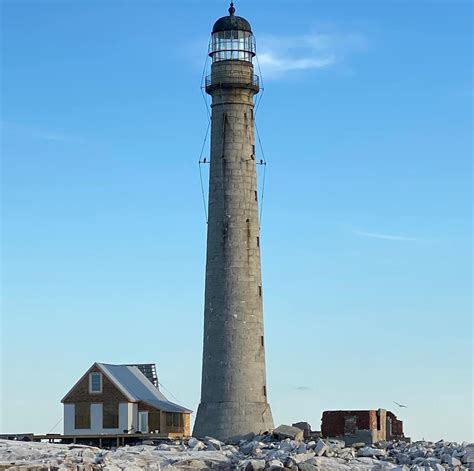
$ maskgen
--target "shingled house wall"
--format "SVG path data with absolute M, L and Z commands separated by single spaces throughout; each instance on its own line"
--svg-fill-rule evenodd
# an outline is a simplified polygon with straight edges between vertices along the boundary
M 94 429 L 97 433 L 121 433 L 132 426 L 136 430 L 138 426 L 138 411 L 148 411 L 148 428 L 150 432 L 159 431 L 159 436 L 175 437 L 190 436 L 190 413 L 174 413 L 181 416 L 178 422 L 180 426 L 168 425 L 166 412 L 160 410 L 143 401 L 132 403 L 103 372 L 98 366 L 93 366 L 87 372 L 64 398 L 62 401 L 65 407 L 65 433 L 81 434 L 94 433 Z M 89 384 L 90 373 L 102 373 L 102 393 L 90 393 Z M 96 428 L 98 423 L 102 424 L 101 429 Z

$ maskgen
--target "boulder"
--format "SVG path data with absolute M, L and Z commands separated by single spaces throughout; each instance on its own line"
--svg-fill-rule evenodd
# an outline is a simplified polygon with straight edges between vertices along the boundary
M 218 440 L 211 437 L 207 437 L 203 440 L 206 445 L 207 445 L 209 450 L 221 450 L 221 449 L 224 444 L 224 443 Z
M 315 454 L 315 453 L 311 451 L 306 453 L 294 455 L 293 454 L 292 459 L 296 462 L 294 463 L 299 464 L 309 460 L 309 459 L 314 458 Z
M 396 460 L 398 464 L 403 465 L 410 465 L 412 461 L 410 456 L 408 454 L 402 453 L 400 453 L 396 455 Z
M 273 434 L 274 438 L 278 440 L 282 440 L 288 438 L 293 440 L 302 441 L 304 437 L 304 433 L 301 429 L 287 425 L 281 425 L 273 430 Z
M 283 450 L 293 450 L 298 446 L 300 442 L 294 441 L 296 440 L 291 440 L 288 438 L 280 442 L 279 448 Z
M 462 464 L 462 462 L 458 459 L 452 456 L 445 461 L 448 465 L 454 467 L 463 465 Z
M 326 440 L 330 449 L 332 450 L 336 450 L 341 449 L 345 447 L 345 442 L 341 440 L 333 439 L 328 439 L 330 440 Z
M 192 459 L 188 460 L 183 460 L 178 462 L 174 462 L 171 469 L 183 471 L 188 470 L 207 470 L 212 468 L 213 463 L 202 460 L 196 459 Z M 130 468 L 124 468 L 127 469 L 132 469 Z
M 365 442 L 355 442 L 357 443 L 353 443 L 351 446 L 357 450 L 366 446 Z
M 339 451 L 338 456 L 341 458 L 348 460 L 353 459 L 355 456 L 355 450 L 352 448 L 343 448 L 343 449 Z
M 246 471 L 261 471 L 265 469 L 265 460 L 259 460 L 251 459 L 249 460 L 243 460 L 245 461 L 239 463 L 238 467 L 243 470 Z
M 297 465 L 297 467 L 298 471 L 316 471 L 319 469 L 316 465 L 309 462 L 304 462 Z
M 274 459 L 266 463 L 266 465 L 265 470 L 274 471 L 285 469 L 283 464 L 280 460 Z
M 299 422 L 292 424 L 292 426 L 300 429 L 303 430 L 305 439 L 309 438 L 311 435 L 311 425 L 307 422 L 301 421 L 303 422 Z
M 297 454 L 306 453 L 308 449 L 306 444 L 303 441 L 296 450 L 296 452 Z
M 358 450 L 357 455 L 359 457 L 385 457 L 387 452 L 383 449 L 379 449 L 371 447 L 365 447 Z
M 188 442 L 188 446 L 191 448 L 194 448 L 199 441 L 197 438 L 193 437 L 191 437 Z
M 323 440 L 319 439 L 316 444 L 314 450 L 315 454 L 318 456 L 322 456 L 327 452 L 329 448 L 328 446 Z
M 254 442 L 252 441 L 250 442 L 246 442 L 240 446 L 240 452 L 246 455 L 248 455 L 254 452 L 254 451 L 258 446 L 258 442 Z

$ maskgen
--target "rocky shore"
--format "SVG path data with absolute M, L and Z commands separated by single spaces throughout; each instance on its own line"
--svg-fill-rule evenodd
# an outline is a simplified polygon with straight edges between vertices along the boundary
M 288 439 L 277 440 L 271 435 L 261 435 L 233 444 L 226 444 L 211 438 L 200 441 L 194 438 L 173 441 L 156 445 L 144 444 L 107 450 L 81 445 L 68 445 L 0 440 L 0 470 L 20 471 L 67 470 L 84 471 L 101 470 L 105 471 L 138 470 L 236 470 L 255 471 L 259 470 L 324 471 L 366 470 L 389 471 L 453 471 L 474 470 L 474 444 L 465 442 L 461 444 L 441 440 L 437 442 L 420 441 L 412 443 L 399 442 L 382 442 L 369 446 L 359 442 L 349 447 L 339 440 L 324 440 L 300 441 Z

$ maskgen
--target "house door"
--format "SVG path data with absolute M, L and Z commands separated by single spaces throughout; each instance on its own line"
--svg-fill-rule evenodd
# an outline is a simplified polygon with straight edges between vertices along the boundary
M 140 412 L 139 413 L 139 431 L 142 433 L 147 433 L 149 432 L 148 425 L 148 412 L 146 411 L 142 411 Z

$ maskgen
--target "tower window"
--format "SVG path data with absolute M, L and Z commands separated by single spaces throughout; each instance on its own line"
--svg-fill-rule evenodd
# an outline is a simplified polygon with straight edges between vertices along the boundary
M 260 239 L 258 236 L 256 239 L 257 247 L 260 247 Z
M 263 387 L 263 393 L 266 398 L 267 396 L 267 392 L 265 384 Z
M 256 190 L 254 191 L 255 201 L 258 201 L 258 194 Z
M 261 339 L 261 345 L 264 346 L 264 337 L 262 334 Z
M 258 291 L 260 298 L 262 295 L 262 287 L 260 286 L 258 286 Z

